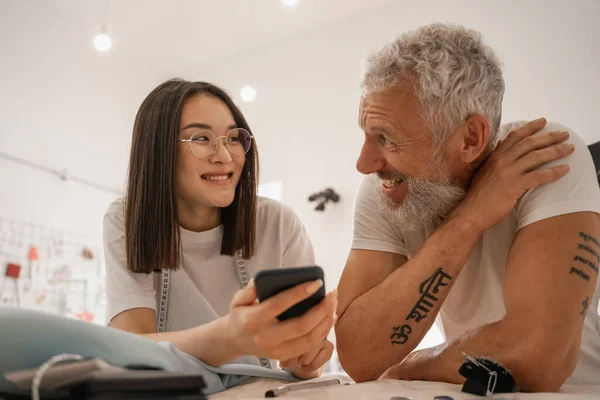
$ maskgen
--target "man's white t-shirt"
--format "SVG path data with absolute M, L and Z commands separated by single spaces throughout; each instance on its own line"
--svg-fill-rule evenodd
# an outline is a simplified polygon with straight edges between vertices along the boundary
M 498 321 L 506 314 L 503 298 L 503 285 L 507 256 L 514 237 L 520 228 L 538 221 L 558 215 L 587 211 L 600 213 L 600 192 L 592 159 L 587 147 L 581 138 L 564 126 L 549 122 L 542 132 L 557 131 L 570 131 L 570 139 L 566 142 L 575 144 L 575 153 L 566 158 L 555 161 L 545 166 L 565 164 L 570 165 L 570 172 L 558 181 L 538 187 L 529 191 L 521 198 L 508 216 L 498 224 L 485 232 L 474 248 L 435 320 L 447 340 L 479 327 Z M 378 178 L 373 175 L 365 177 L 357 195 L 354 214 L 354 233 L 352 249 L 363 249 L 396 253 L 411 259 L 437 227 L 434 223 L 415 231 L 403 231 L 401 227 L 393 226 L 378 213 L 377 191 L 381 190 Z M 573 384 L 600 384 L 600 318 L 598 314 L 600 291 L 600 280 L 597 280 L 596 289 L 585 318 L 579 360 L 574 372 L 566 383 Z M 504 139 L 510 132 L 525 123 L 521 121 L 502 125 L 497 139 Z M 590 277 L 598 276 L 590 269 Z M 522 290 L 528 290 L 525 282 Z
M 235 292 L 241 288 L 235 257 L 220 254 L 224 226 L 220 226 L 206 232 L 193 232 L 180 228 L 183 254 L 180 269 L 171 272 L 169 298 L 167 314 L 167 331 L 183 330 L 207 323 L 227 314 Z M 125 243 L 124 208 L 123 199 L 118 199 L 110 205 L 105 215 L 103 236 L 106 265 L 106 291 L 107 299 L 106 320 L 107 324 L 121 312 L 136 308 L 149 308 L 156 311 L 160 292 L 160 273 L 133 273 L 127 269 Z M 302 222 L 289 207 L 274 200 L 258 197 L 256 251 L 253 257 L 245 261 L 249 276 L 253 277 L 259 270 L 267 269 L 315 265 L 313 248 Z M 260 365 L 257 358 L 253 363 Z M 270 364 L 275 368 L 275 361 Z

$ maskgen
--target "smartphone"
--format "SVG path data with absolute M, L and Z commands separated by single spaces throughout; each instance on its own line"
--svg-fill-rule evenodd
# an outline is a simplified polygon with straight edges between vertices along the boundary
M 324 274 L 322 268 L 318 266 L 312 266 L 308 267 L 272 269 L 259 271 L 254 278 L 255 285 L 260 303 L 261 302 L 279 293 L 302 283 L 319 279 L 324 280 Z M 301 316 L 312 307 L 320 303 L 325 298 L 325 284 L 321 288 L 310 297 L 296 304 L 276 317 L 281 321 Z

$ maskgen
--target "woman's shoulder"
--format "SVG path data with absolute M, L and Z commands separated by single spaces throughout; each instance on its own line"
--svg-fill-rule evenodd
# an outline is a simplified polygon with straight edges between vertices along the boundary
M 108 207 L 106 212 L 105 215 L 124 215 L 125 211 L 125 202 L 123 197 L 118 197 L 120 198 L 115 199 Z
M 123 198 L 117 198 L 108 206 L 107 210 L 104 215 L 104 223 L 105 229 L 109 226 L 115 229 L 124 230 L 125 210 L 125 204 Z
M 299 220 L 298 216 L 291 207 L 274 199 L 262 197 L 258 197 L 257 208 L 257 225 L 263 227 L 275 225 L 288 226 Z
M 275 218 L 286 219 L 295 218 L 296 214 L 291 207 L 279 201 L 270 198 L 264 197 L 259 196 L 257 204 L 257 215 L 258 219 L 267 218 Z

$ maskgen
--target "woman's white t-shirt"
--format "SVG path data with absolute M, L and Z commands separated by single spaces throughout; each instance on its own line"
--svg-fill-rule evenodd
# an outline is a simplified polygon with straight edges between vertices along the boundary
M 205 232 L 193 232 L 180 228 L 183 254 L 180 268 L 171 272 L 167 320 L 167 331 L 183 330 L 209 322 L 228 313 L 231 301 L 240 284 L 235 257 L 220 254 L 223 230 L 221 226 Z M 136 308 L 149 308 L 156 311 L 160 290 L 160 273 L 134 273 L 127 270 L 123 199 L 118 199 L 109 206 L 104 218 L 103 235 L 106 266 L 106 291 L 107 299 L 106 320 L 107 324 L 121 312 Z M 315 265 L 313 248 L 302 222 L 289 207 L 274 200 L 259 197 L 257 208 L 256 254 L 250 259 L 245 261 L 249 276 L 253 277 L 259 270 L 267 269 Z

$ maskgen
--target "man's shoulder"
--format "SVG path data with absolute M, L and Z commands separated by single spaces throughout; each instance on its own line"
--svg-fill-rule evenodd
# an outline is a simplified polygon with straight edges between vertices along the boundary
M 575 145 L 575 152 L 567 157 L 556 160 L 550 163 L 545 167 L 552 166 L 561 164 L 565 164 L 569 165 L 571 169 L 569 173 L 562 181 L 574 179 L 582 174 L 587 175 L 588 170 L 593 170 L 595 176 L 595 169 L 591 155 L 583 138 L 575 131 L 566 125 L 555 121 L 548 121 L 543 129 L 534 134 L 535 135 L 551 132 L 569 132 L 569 138 L 563 143 Z M 505 139 L 511 131 L 517 129 L 529 121 L 515 121 L 502 124 L 499 130 L 496 141 Z
M 517 229 L 546 218 L 565 214 L 588 211 L 599 212 L 600 193 L 597 180 L 595 167 L 589 150 L 583 138 L 572 129 L 562 123 L 548 121 L 545 127 L 536 134 L 540 134 L 548 132 L 569 132 L 569 138 L 563 143 L 575 145 L 575 152 L 566 157 L 554 160 L 537 168 L 544 169 L 560 165 L 569 165 L 569 173 L 556 181 L 530 189 L 521 197 L 515 206 L 516 215 L 518 220 Z M 525 121 L 517 121 L 502 125 L 499 139 L 505 138 L 509 132 L 527 122 Z
M 577 145 L 578 144 L 585 144 L 582 138 L 574 130 L 570 128 L 566 125 L 559 122 L 553 121 L 547 121 L 546 126 L 538 132 L 536 134 L 546 133 L 551 132 L 560 132 L 564 131 L 569 132 L 570 136 L 569 138 L 569 142 L 573 142 Z M 530 121 L 524 120 L 518 120 L 514 121 L 508 122 L 502 124 L 499 129 L 496 141 L 503 140 L 507 137 L 509 133 L 517 129 L 525 124 Z

